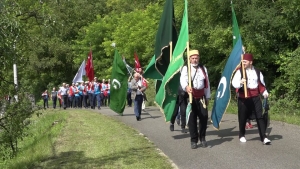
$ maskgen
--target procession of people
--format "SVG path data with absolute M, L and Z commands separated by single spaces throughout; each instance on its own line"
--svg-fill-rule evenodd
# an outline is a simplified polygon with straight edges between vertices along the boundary
M 170 131 L 174 131 L 174 126 L 175 120 L 181 128 L 182 133 L 189 133 L 190 137 L 191 148 L 195 149 L 199 147 L 207 148 L 206 133 L 208 122 L 208 109 L 209 101 L 211 97 L 210 84 L 207 68 L 200 63 L 200 57 L 198 49 L 189 51 L 190 71 L 190 75 L 187 64 L 181 68 L 180 83 L 178 90 L 176 105 L 170 122 Z M 266 89 L 263 74 L 257 69 L 253 65 L 254 56 L 249 53 L 244 53 L 241 64 L 243 65 L 236 70 L 232 79 L 232 86 L 236 88 L 238 101 L 238 111 L 239 139 L 242 144 L 247 141 L 245 136 L 247 127 L 247 121 L 253 113 L 257 122 L 257 126 L 262 143 L 268 146 L 271 142 L 266 135 L 266 126 L 262 114 L 262 103 L 260 95 L 267 99 L 269 93 Z M 92 81 L 78 82 L 69 85 L 65 83 L 56 91 L 55 86 L 49 95 L 47 90 L 43 91 L 44 108 L 48 108 L 48 98 L 52 98 L 53 108 L 56 109 L 56 101 L 59 101 L 59 107 L 64 109 L 71 108 L 88 108 L 100 110 L 102 106 L 109 106 L 110 102 L 110 79 L 98 80 L 96 76 Z M 141 68 L 136 68 L 133 75 L 129 76 L 127 94 L 127 107 L 133 107 L 133 112 L 137 121 L 141 121 L 142 117 L 143 105 L 146 100 L 146 90 L 148 86 L 147 80 L 143 76 L 143 72 Z M 186 110 L 190 93 L 192 96 L 192 109 L 187 122 L 186 115 Z M 247 88 L 247 94 L 244 93 L 244 88 Z M 191 85 L 189 85 L 189 75 L 191 79 Z M 244 70 L 245 76 L 241 75 Z
M 51 92 L 51 96 L 53 104 L 53 108 L 55 109 L 58 101 L 59 108 L 67 109 L 68 108 L 79 108 L 79 109 L 83 108 L 87 109 L 89 108 L 93 109 L 98 108 L 96 109 L 100 110 L 102 106 L 109 106 L 110 102 L 110 80 L 108 79 L 98 80 L 96 76 L 93 81 L 84 81 L 86 82 L 81 81 L 74 83 L 70 85 L 66 83 L 62 83 L 62 84 L 57 91 L 54 86 Z M 44 109 L 48 108 L 48 98 L 50 97 L 47 90 L 42 94 L 44 102 Z

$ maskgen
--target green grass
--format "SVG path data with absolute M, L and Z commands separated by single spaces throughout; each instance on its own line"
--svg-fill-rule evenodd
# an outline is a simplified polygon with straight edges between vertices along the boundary
M 135 130 L 114 119 L 92 111 L 71 109 L 64 111 L 54 111 L 49 109 L 43 113 L 42 117 L 32 119 L 31 131 L 34 137 L 29 137 L 22 142 L 21 150 L 18 156 L 14 159 L 8 161 L 4 164 L 0 164 L 0 168 L 11 168 L 15 169 L 22 168 L 45 168 L 49 169 L 64 168 L 68 168 L 72 169 L 79 168 L 148 168 L 173 168 L 171 164 L 166 157 L 160 155 L 154 144 L 150 142 Z
M 53 153 L 53 149 L 56 137 L 60 134 L 63 127 L 69 114 L 50 111 L 49 112 L 43 111 L 39 111 L 43 114 L 38 117 L 36 116 L 30 119 L 30 126 L 28 132 L 28 136 L 21 141 L 20 140 L 18 145 L 20 150 L 16 158 L 9 160 L 5 161 L 4 163 L 0 163 L 0 168 L 10 168 L 15 169 L 24 168 L 28 168 L 34 164 L 39 162 Z

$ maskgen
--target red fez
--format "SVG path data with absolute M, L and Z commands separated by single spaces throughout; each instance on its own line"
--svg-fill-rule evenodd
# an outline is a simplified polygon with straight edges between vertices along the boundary
M 246 53 L 245 55 L 244 53 L 243 60 L 252 61 L 253 61 L 253 57 L 252 54 L 248 53 Z

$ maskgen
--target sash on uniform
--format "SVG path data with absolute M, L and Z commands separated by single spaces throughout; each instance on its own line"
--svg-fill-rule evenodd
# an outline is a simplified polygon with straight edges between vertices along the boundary
M 192 88 L 192 96 L 197 99 L 202 98 L 204 95 L 204 88 L 202 89 L 196 89 Z

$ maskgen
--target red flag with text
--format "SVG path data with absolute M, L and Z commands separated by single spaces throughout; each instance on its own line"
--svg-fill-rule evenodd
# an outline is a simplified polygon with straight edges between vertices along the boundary
M 86 64 L 85 68 L 86 72 L 86 76 L 87 76 L 90 82 L 94 79 L 94 71 L 92 57 L 92 50 L 90 50 Z
M 144 85 L 147 89 L 148 85 L 146 79 L 142 77 L 142 81 L 143 87 Z
M 139 72 L 139 68 L 141 68 L 140 62 L 139 61 L 138 56 L 136 52 L 134 52 L 135 62 L 135 68 L 137 72 Z

